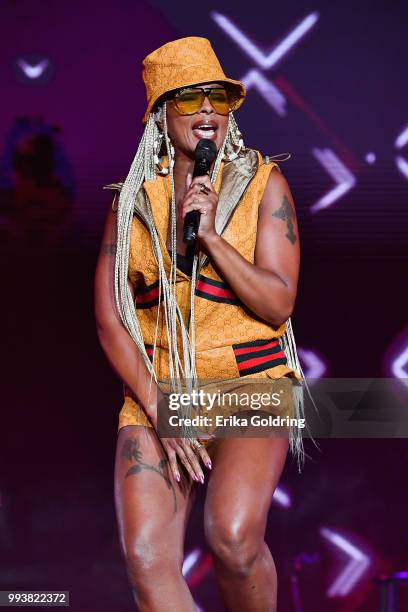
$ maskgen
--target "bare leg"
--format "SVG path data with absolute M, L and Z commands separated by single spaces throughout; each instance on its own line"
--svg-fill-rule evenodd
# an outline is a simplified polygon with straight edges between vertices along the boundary
M 180 484 L 173 480 L 165 454 L 153 429 L 140 426 L 128 426 L 120 429 L 118 434 L 115 467 L 115 505 L 121 548 L 126 564 L 136 603 L 142 612 L 192 612 L 196 610 L 193 599 L 182 574 L 184 533 L 193 498 L 191 480 L 181 468 L 182 479 Z
M 276 612 L 277 578 L 275 565 L 270 551 L 264 539 L 267 518 L 271 500 L 284 466 L 288 448 L 288 440 L 284 438 L 226 438 L 217 440 L 215 445 L 213 467 L 208 486 L 205 508 L 205 529 L 207 541 L 213 553 L 216 575 L 226 609 L 235 612 Z

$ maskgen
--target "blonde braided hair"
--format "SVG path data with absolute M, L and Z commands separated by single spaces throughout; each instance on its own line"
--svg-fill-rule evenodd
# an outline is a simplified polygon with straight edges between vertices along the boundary
M 191 283 L 191 320 L 192 332 L 190 337 L 176 298 L 176 206 L 174 180 L 174 152 L 167 129 L 167 105 L 165 101 L 158 111 L 150 113 L 143 135 L 127 176 L 121 188 L 117 210 L 117 243 L 114 280 L 115 300 L 119 315 L 125 327 L 137 346 L 151 375 L 150 386 L 153 379 L 159 384 L 154 365 L 161 300 L 163 294 L 164 312 L 169 350 L 169 373 L 172 392 L 182 393 L 182 378 L 186 386 L 186 392 L 190 392 L 197 386 L 197 377 L 195 357 L 196 338 L 195 333 L 194 298 L 198 260 L 198 254 L 194 255 Z M 128 268 L 131 230 L 136 198 L 145 181 L 155 180 L 157 172 L 157 144 L 164 138 L 166 146 L 171 187 L 171 265 L 169 279 L 166 274 L 158 235 L 149 199 L 145 196 L 146 214 L 146 221 L 152 242 L 152 246 L 159 272 L 159 300 L 154 339 L 152 362 L 146 352 L 142 330 L 137 316 L 132 294 L 128 285 Z M 232 113 L 228 118 L 227 134 L 218 152 L 211 175 L 211 180 L 214 185 L 219 172 L 223 158 L 230 160 L 236 158 L 244 144 Z M 180 329 L 183 355 L 183 364 L 180 358 L 177 339 L 177 325 Z M 183 425 L 183 436 L 193 439 L 192 428 Z M 191 407 L 182 407 L 182 416 L 191 417 Z M 157 124 L 158 119 L 163 119 L 163 130 L 161 134 Z
M 150 113 L 142 138 L 128 174 L 121 188 L 117 212 L 117 243 L 114 284 L 115 288 L 115 300 L 121 320 L 138 348 L 151 375 L 150 388 L 153 380 L 159 385 L 154 365 L 161 300 L 163 294 L 164 312 L 169 350 L 168 352 L 170 384 L 172 392 L 183 393 L 182 380 L 184 378 L 185 390 L 189 394 L 197 385 L 197 377 L 195 356 L 196 338 L 194 299 L 198 264 L 198 254 L 194 255 L 191 278 L 190 308 L 191 330 L 191 338 L 176 299 L 176 206 L 174 180 L 174 150 L 168 133 L 167 122 L 167 105 L 165 101 L 156 111 Z M 159 275 L 159 299 L 153 347 L 153 357 L 151 362 L 145 348 L 143 335 L 137 315 L 132 294 L 128 286 L 128 269 L 131 229 L 135 206 L 135 201 L 145 181 L 155 180 L 157 172 L 170 174 L 171 192 L 171 265 L 168 279 L 166 273 L 158 235 L 149 200 L 145 197 L 146 216 L 145 220 L 151 237 L 153 251 L 157 262 Z M 229 113 L 226 137 L 218 152 L 210 179 L 214 185 L 223 161 L 231 161 L 240 155 L 244 143 L 233 114 Z M 290 317 L 286 323 L 286 330 L 280 339 L 290 368 L 300 373 L 309 395 L 314 403 L 299 361 Z M 290 436 L 290 450 L 297 460 L 300 473 L 305 459 L 303 436 L 297 431 Z M 298 419 L 304 417 L 304 405 L 303 386 L 294 383 L 293 392 L 295 415 Z M 163 139 L 168 159 L 168 168 L 162 168 L 158 155 Z M 183 425 L 181 434 L 190 440 L 194 439 L 193 428 Z M 177 339 L 177 325 L 181 332 L 183 363 L 180 358 Z M 191 406 L 181 406 L 181 416 L 191 418 L 192 414 Z M 157 125 L 158 120 L 162 120 L 163 132 Z

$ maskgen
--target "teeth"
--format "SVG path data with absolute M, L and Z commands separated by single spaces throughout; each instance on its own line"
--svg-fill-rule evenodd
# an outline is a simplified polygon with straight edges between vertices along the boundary
M 215 134 L 215 130 L 210 130 L 196 129 L 195 131 L 199 134 L 204 134 L 210 136 Z

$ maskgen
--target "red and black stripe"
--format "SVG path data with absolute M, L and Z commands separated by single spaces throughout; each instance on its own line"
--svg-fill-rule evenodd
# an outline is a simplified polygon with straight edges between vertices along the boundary
M 139 289 L 135 297 L 135 303 L 137 309 L 144 309 L 149 308 L 158 304 L 159 296 L 159 279 L 157 281 L 141 289 Z
M 240 376 L 257 373 L 270 368 L 281 364 L 286 365 L 287 361 L 286 355 L 281 348 L 279 339 L 275 339 L 269 340 L 258 340 L 232 345 L 236 360 Z
M 236 305 L 240 304 L 240 301 L 230 288 L 226 283 L 209 278 L 199 274 L 196 284 L 196 289 L 195 294 L 201 297 L 212 301 Z
M 153 351 L 154 345 L 146 343 L 144 343 L 145 349 L 148 356 L 150 360 L 151 362 L 153 358 Z

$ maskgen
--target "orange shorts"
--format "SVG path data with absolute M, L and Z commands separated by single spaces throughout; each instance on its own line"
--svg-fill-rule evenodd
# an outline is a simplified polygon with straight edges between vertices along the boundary
M 242 376 L 242 377 L 209 383 L 208 387 L 200 384 L 200 388 L 207 389 L 207 391 L 213 392 L 222 384 L 222 388 L 224 392 L 232 389 L 236 390 L 238 385 L 243 390 L 249 390 L 249 386 L 260 379 L 271 379 L 274 381 L 283 380 L 288 381 L 296 380 L 296 374 L 285 366 L 277 366 L 253 375 Z M 137 425 L 145 427 L 153 427 L 146 414 L 129 389 L 125 387 L 125 396 L 123 404 L 119 414 L 118 431 L 123 427 L 130 425 Z M 286 414 L 292 414 L 293 406 L 291 384 L 286 388 L 291 391 L 285 396 L 286 400 L 279 412 Z M 203 444 L 207 444 L 210 440 L 203 438 L 199 438 Z M 256 389 L 259 393 L 260 387 L 251 387 L 252 390 Z M 267 389 L 262 386 L 262 391 Z

